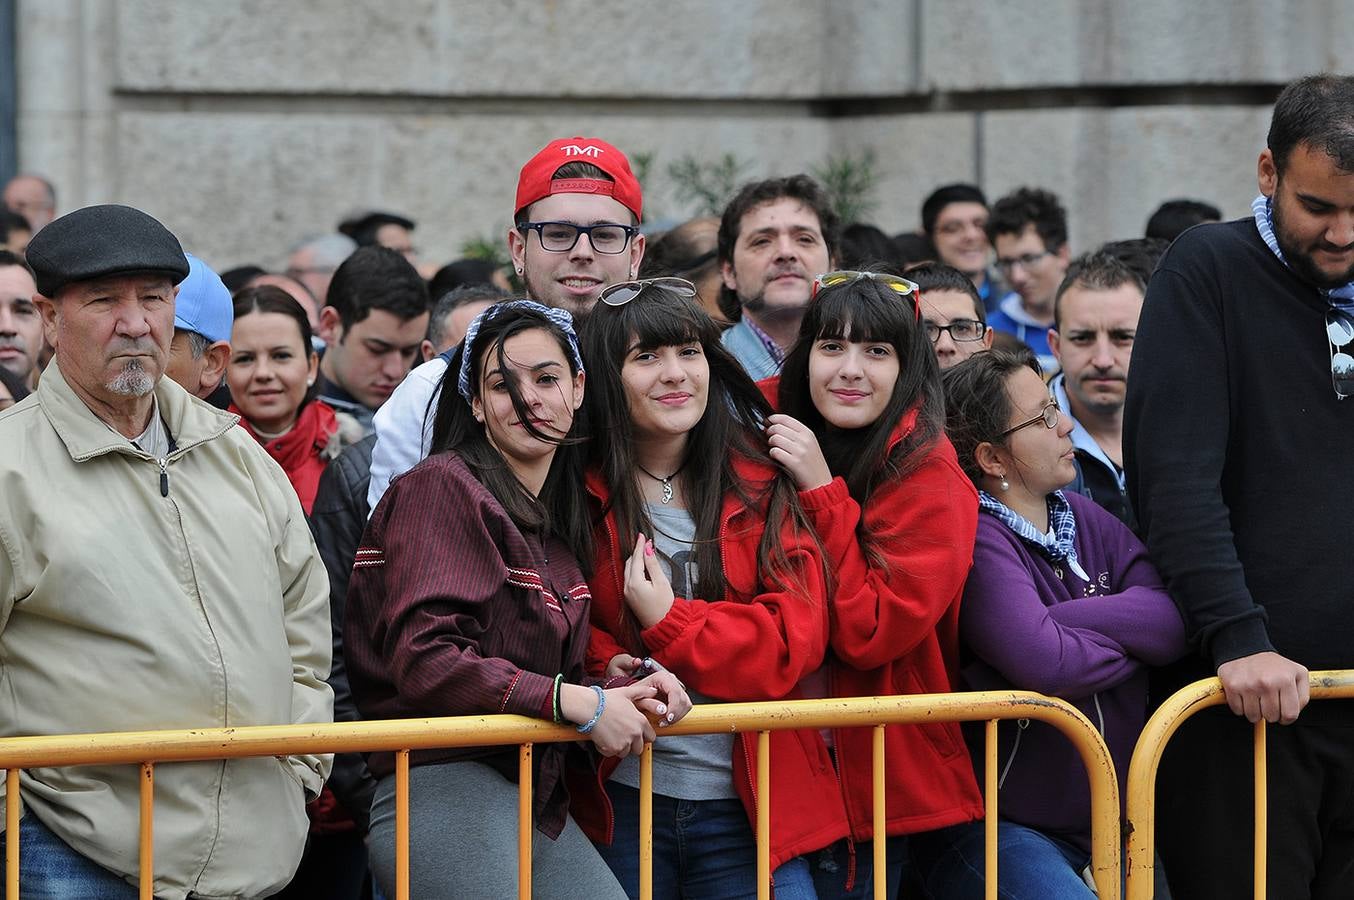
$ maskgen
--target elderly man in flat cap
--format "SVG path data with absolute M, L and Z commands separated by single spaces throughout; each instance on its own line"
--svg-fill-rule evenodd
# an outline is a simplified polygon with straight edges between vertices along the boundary
M 29 247 L 45 332 L 56 353 L 35 394 L 0 414 L 0 688 L 0 736 L 322 722 L 332 718 L 327 580 L 296 497 L 280 467 L 228 416 L 195 399 L 163 374 L 175 324 L 175 294 L 190 267 L 176 238 L 151 216 L 124 206 L 97 206 L 70 213 L 47 226 Z M 155 785 L 154 894 L 163 898 L 268 896 L 291 880 L 308 831 L 304 803 L 319 793 L 330 757 L 264 758 L 158 766 Z M 20 826 L 21 892 L 27 897 L 133 898 L 138 863 L 138 772 L 135 765 L 29 769 L 19 781 L 25 813 Z

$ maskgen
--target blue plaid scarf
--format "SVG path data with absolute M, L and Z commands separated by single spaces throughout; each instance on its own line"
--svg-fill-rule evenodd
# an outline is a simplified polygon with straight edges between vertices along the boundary
M 1039 531 L 1034 524 L 1008 507 L 986 491 L 979 491 L 980 510 L 985 511 L 1007 526 L 1024 541 L 1039 551 L 1052 563 L 1065 562 L 1069 570 L 1083 580 L 1089 582 L 1089 577 L 1078 562 L 1075 549 L 1076 523 L 1074 514 L 1062 491 L 1055 491 L 1047 497 L 1049 517 L 1052 528 L 1052 535 Z
M 1260 235 L 1266 244 L 1280 261 L 1287 267 L 1288 264 L 1283 255 L 1274 232 L 1271 199 L 1259 194 L 1252 202 L 1252 209 L 1256 225 Z M 1354 281 L 1330 290 L 1321 289 L 1329 303 L 1347 314 L 1354 315 Z

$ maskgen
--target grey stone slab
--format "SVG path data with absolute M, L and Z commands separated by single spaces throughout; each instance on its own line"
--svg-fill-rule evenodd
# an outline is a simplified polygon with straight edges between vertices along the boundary
M 824 63 L 822 89 L 824 94 L 843 96 L 883 96 L 913 94 L 921 90 L 917 78 L 921 69 L 918 51 L 921 35 L 916 27 L 917 13 L 921 0 L 829 0 L 824 7 L 823 35 Z

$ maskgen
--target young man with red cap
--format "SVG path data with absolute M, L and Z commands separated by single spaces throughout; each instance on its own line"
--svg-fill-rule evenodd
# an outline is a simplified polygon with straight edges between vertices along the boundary
M 527 297 L 545 305 L 565 309 L 577 316 L 588 312 L 605 286 L 636 277 L 644 250 L 644 236 L 637 232 L 642 210 L 641 188 L 624 154 L 610 144 L 597 138 L 574 137 L 553 140 L 528 161 L 521 171 L 516 194 L 514 224 L 506 236 L 514 266 L 526 285 Z M 426 457 L 432 421 L 426 415 L 447 366 L 448 352 L 417 367 L 378 410 L 374 422 L 378 439 L 373 451 L 368 492 L 369 509 L 374 509 L 393 478 Z

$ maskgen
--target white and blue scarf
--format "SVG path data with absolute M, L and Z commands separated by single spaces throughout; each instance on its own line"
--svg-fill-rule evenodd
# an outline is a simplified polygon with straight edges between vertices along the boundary
M 1011 509 L 987 492 L 979 490 L 980 510 L 987 512 L 1011 529 L 1022 540 L 1036 549 L 1052 563 L 1064 562 L 1072 572 L 1084 581 L 1091 581 L 1078 561 L 1075 548 L 1076 523 L 1074 514 L 1062 491 L 1053 491 L 1047 498 L 1051 534 L 1042 532 L 1031 522 Z

